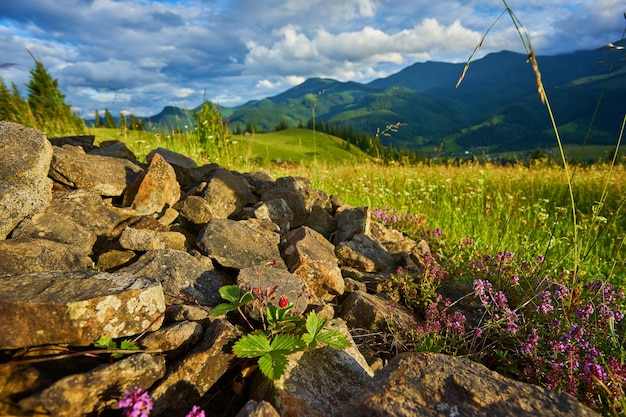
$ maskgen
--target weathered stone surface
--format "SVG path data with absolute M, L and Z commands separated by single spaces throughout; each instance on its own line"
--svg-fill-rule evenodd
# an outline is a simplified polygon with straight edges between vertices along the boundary
M 78 147 L 82 147 L 85 152 L 89 152 L 95 150 L 97 147 L 94 145 L 95 137 L 94 135 L 75 135 L 73 136 L 66 136 L 62 137 L 48 138 L 48 139 L 52 145 L 57 147 L 61 147 L 65 145 L 69 145 Z
M 50 271 L 77 271 L 89 269 L 93 263 L 81 247 L 52 241 L 45 239 L 26 238 L 22 239 L 11 239 L 0 241 L 0 276 L 23 274 Z
M 92 189 L 105 196 L 121 196 L 128 185 L 133 182 L 143 168 L 125 159 L 86 154 L 81 148 L 66 145 L 62 147 L 54 147 L 49 175 L 52 179 L 72 188 Z
M 34 238 L 45 239 L 74 246 L 80 249 L 84 254 L 90 254 L 97 238 L 96 233 L 76 223 L 65 215 L 58 214 L 51 211 L 36 214 L 22 221 L 12 233 L 12 239 Z
M 251 205 L 255 203 L 256 199 L 252 193 L 249 185 L 243 176 L 235 174 L 221 167 L 214 170 L 207 182 L 207 184 L 202 196 L 207 202 L 214 217 L 218 219 L 238 219 L 243 213 L 243 208 L 247 205 Z
M 234 356 L 229 347 L 241 334 L 233 325 L 226 321 L 217 319 L 207 330 L 201 343 L 182 359 L 169 368 L 165 377 L 152 392 L 154 403 L 153 415 L 160 416 L 185 415 L 211 387 L 228 369 Z
M 199 196 L 190 195 L 180 202 L 175 206 L 182 216 L 194 225 L 205 225 L 214 218 L 210 204 L 203 198 Z
M 261 385 L 253 388 L 252 396 L 256 399 L 265 399 L 274 405 L 282 417 L 315 416 L 324 417 L 338 414 L 342 405 L 361 393 L 364 388 L 370 383 L 373 373 L 352 341 L 352 347 L 342 350 L 338 350 L 327 347 L 319 348 L 293 355 L 284 374 L 279 380 L 270 382 L 265 386 Z M 351 340 L 348 330 L 344 323 L 338 321 L 335 328 L 341 331 Z M 260 392 L 253 392 L 256 388 Z M 341 381 L 350 381 L 342 384 Z M 264 393 L 263 387 L 267 389 Z
M 82 190 L 64 191 L 58 191 L 53 193 L 53 198 L 49 206 L 46 210 L 46 214 L 52 214 L 66 217 L 88 230 L 92 231 L 99 236 L 109 234 L 123 218 L 111 205 L 104 202 L 99 194 L 95 190 L 81 189 Z
M 566 393 L 560 393 L 509 379 L 474 362 L 441 354 L 412 352 L 398 355 L 381 371 L 375 376 L 371 384 L 362 395 L 343 407 L 342 415 L 347 417 L 376 416 L 406 417 L 411 416 L 532 416 L 599 416 Z
M 356 208 L 344 205 L 340 207 L 336 210 L 335 216 L 337 223 L 337 228 L 332 237 L 332 243 L 336 245 L 342 242 L 351 240 L 356 234 L 370 234 L 370 229 L 371 217 L 369 209 L 366 207 L 358 207 Z
M 241 286 L 245 291 L 257 288 L 261 295 L 261 299 L 264 305 L 272 304 L 277 306 L 281 297 L 285 297 L 294 304 L 293 313 L 301 313 L 305 311 L 310 304 L 315 303 L 319 301 L 309 288 L 303 279 L 283 269 L 265 265 L 262 265 L 245 268 L 240 271 L 237 278 L 237 284 Z M 260 319 L 259 310 L 250 304 L 246 311 L 256 319 Z
M 344 300 L 340 307 L 340 317 L 347 323 L 350 328 L 354 328 L 367 329 L 373 331 L 388 331 L 388 323 L 392 323 L 399 328 L 409 329 L 416 323 L 410 311 L 401 305 L 397 305 L 394 301 L 380 294 L 370 294 L 362 292 L 353 292 Z
M 146 214 L 159 213 L 166 207 L 172 207 L 177 203 L 180 198 L 181 193 L 174 169 L 165 160 L 158 152 L 152 159 L 148 168 L 137 177 L 134 182 L 129 185 L 124 194 L 123 204 L 136 210 L 138 214 Z
M 69 376 L 58 381 L 48 388 L 33 396 L 20 401 L 20 406 L 27 411 L 35 411 L 41 408 L 51 415 L 62 417 L 73 417 L 115 407 L 125 391 L 131 391 L 139 387 L 148 388 L 165 375 L 165 359 L 160 356 L 153 356 L 145 353 L 133 355 L 116 363 L 104 365 L 86 373 Z
M 119 242 L 122 248 L 137 251 L 149 251 L 163 249 L 168 249 L 185 250 L 186 246 L 186 237 L 182 233 L 176 232 L 164 232 L 147 229 L 140 229 L 132 227 L 128 227 L 124 229 L 119 238 Z
M 284 177 L 278 179 L 272 184 L 265 188 L 262 193 L 261 200 L 266 201 L 277 199 L 282 199 L 287 203 L 293 214 L 293 218 L 290 222 L 292 229 L 303 225 L 306 221 L 309 215 L 311 206 L 313 205 L 315 195 L 312 185 L 308 179 L 301 177 Z
M 151 350 L 160 350 L 168 353 L 168 358 L 176 357 L 181 355 L 191 346 L 197 343 L 201 338 L 203 334 L 202 325 L 198 323 L 189 321 L 183 321 L 162 328 L 154 332 L 149 333 L 139 341 L 140 345 L 146 349 Z
M 47 176 L 52 157 L 52 147 L 42 132 L 13 123 L 5 121 L 0 121 L 0 240 L 5 238 L 21 220 L 46 208 L 51 198 L 52 182 Z
M 270 264 L 275 264 L 277 268 L 288 269 L 280 255 L 279 247 L 280 237 L 276 226 L 271 222 L 252 219 L 241 221 L 222 219 L 212 219 L 200 233 L 197 244 L 201 252 L 225 267 L 240 269 L 255 266 Z
M 166 295 L 167 304 L 173 301 L 173 297 L 183 296 L 202 305 L 214 305 L 220 302 L 219 288 L 223 285 L 222 279 L 216 274 L 211 262 L 208 258 L 201 259 L 193 256 L 183 250 L 158 250 L 150 251 L 141 256 L 135 263 L 118 271 L 123 273 L 155 279 L 160 282 Z
M 129 250 L 123 250 L 113 249 L 100 253 L 96 262 L 96 267 L 98 270 L 110 272 L 128 265 L 140 257 L 135 251 Z
M 326 239 L 330 240 L 331 236 L 335 231 L 337 227 L 337 222 L 335 218 L 325 209 L 318 205 L 314 205 L 311 209 L 310 213 L 305 223 L 305 225 L 323 235 Z
M 342 295 L 344 291 L 344 281 L 334 251 L 335 247 L 319 233 L 305 226 L 303 226 L 289 232 L 285 237 L 286 245 L 282 252 L 283 257 L 290 272 L 302 278 L 313 292 L 322 300 L 330 300 L 338 295 Z
M 260 220 L 269 220 L 278 225 L 282 234 L 286 234 L 290 229 L 291 222 L 295 216 L 287 204 L 284 199 L 274 199 L 257 203 L 254 207 L 254 217 Z
M 127 274 L 114 274 L 90 272 L 54 272 L 46 273 L 19 275 L 0 278 L 0 316 L 4 318 L 0 323 L 0 348 L 11 349 L 45 344 L 62 343 L 87 346 L 104 334 L 116 338 L 137 334 L 146 329 L 154 321 L 152 330 L 158 329 L 163 321 L 159 317 L 165 309 L 165 302 L 162 288 L 156 281 Z
M 137 162 L 137 159 L 133 152 L 122 142 L 117 140 L 113 140 L 109 141 L 104 141 L 99 143 L 99 147 L 95 147 L 90 150 L 83 147 L 88 154 L 95 155 L 113 157 L 117 158 L 126 159 L 132 162 Z M 56 146 L 62 146 L 60 145 L 55 145 Z
M 193 182 L 192 172 L 197 168 L 197 164 L 191 158 L 160 147 L 151 151 L 146 157 L 146 161 L 151 162 L 154 155 L 159 154 L 166 162 L 172 166 L 176 174 L 177 180 L 181 187 L 185 188 Z
M 259 401 L 249 400 L 240 410 L 235 417 L 280 417 L 280 416 L 274 407 L 269 403 L 265 401 Z
M 351 240 L 342 242 L 337 245 L 335 249 L 335 253 L 339 261 L 340 267 L 351 267 L 366 272 L 384 272 L 395 271 L 396 267 L 394 259 L 385 249 L 382 245 L 367 235 L 361 234 L 357 234 Z

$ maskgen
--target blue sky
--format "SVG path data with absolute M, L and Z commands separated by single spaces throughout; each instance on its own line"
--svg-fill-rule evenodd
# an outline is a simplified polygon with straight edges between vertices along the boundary
M 82 116 L 91 116 L 95 110 L 109 109 L 114 113 L 131 112 L 138 116 L 148 116 L 157 113 L 166 105 L 194 108 L 205 99 L 232 106 L 277 94 L 312 77 L 328 77 L 343 81 L 366 82 L 389 75 L 413 63 L 427 61 L 464 62 L 504 7 L 502 0 L 285 0 L 135 0 L 1 0 L 0 5 L 0 62 L 18 64 L 0 69 L 0 75 L 7 86 L 14 82 L 22 89 L 28 82 L 33 63 L 27 51 L 43 62 L 60 86 L 68 101 Z M 538 54 L 546 55 L 600 47 L 621 38 L 625 26 L 623 0 L 509 0 L 508 4 L 525 27 Z M 523 51 L 519 38 L 506 15 L 494 26 L 478 56 L 501 50 Z

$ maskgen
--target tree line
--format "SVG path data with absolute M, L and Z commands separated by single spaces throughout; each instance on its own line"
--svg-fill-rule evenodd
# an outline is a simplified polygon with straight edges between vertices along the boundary
M 58 81 L 50 75 L 44 65 L 31 54 L 35 63 L 34 67 L 30 72 L 30 81 L 27 87 L 28 95 L 25 99 L 20 93 L 18 86 L 12 82 L 9 89 L 0 76 L 0 120 L 6 120 L 42 130 L 47 134 L 61 134 L 69 132 L 83 133 L 86 129 L 84 121 L 71 108 L 65 101 L 65 97 L 58 88 Z

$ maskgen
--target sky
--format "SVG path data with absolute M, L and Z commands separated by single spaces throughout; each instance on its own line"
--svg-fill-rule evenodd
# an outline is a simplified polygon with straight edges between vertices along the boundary
M 67 102 L 83 117 L 93 116 L 95 110 L 109 109 L 113 114 L 132 113 L 137 116 L 152 116 L 168 104 L 190 109 L 207 100 L 230 108 L 251 100 L 274 96 L 312 77 L 323 77 L 364 83 L 390 75 L 418 61 L 465 62 L 490 26 L 494 23 L 506 6 L 502 0 L 136 0 L 0 0 L 0 64 L 16 64 L 0 68 L 0 76 L 8 87 L 15 82 L 26 98 L 26 89 L 34 63 L 31 54 L 45 65 L 52 77 L 56 78 Z M 600 47 L 621 39 L 625 24 L 623 0 L 508 0 L 508 4 L 524 26 L 538 55 L 550 55 Z M 525 51 L 508 15 L 503 15 L 489 32 L 476 58 L 502 50 Z

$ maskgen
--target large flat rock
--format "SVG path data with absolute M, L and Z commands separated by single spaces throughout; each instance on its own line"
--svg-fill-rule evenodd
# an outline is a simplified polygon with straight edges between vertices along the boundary
M 148 328 L 153 321 L 152 331 L 159 328 L 163 319 L 159 317 L 165 309 L 165 301 L 162 287 L 156 280 L 120 273 L 112 274 L 87 271 L 85 272 L 55 272 L 19 275 L 0 278 L 0 349 L 8 349 L 49 344 L 89 345 L 104 334 L 114 338 L 135 335 Z

